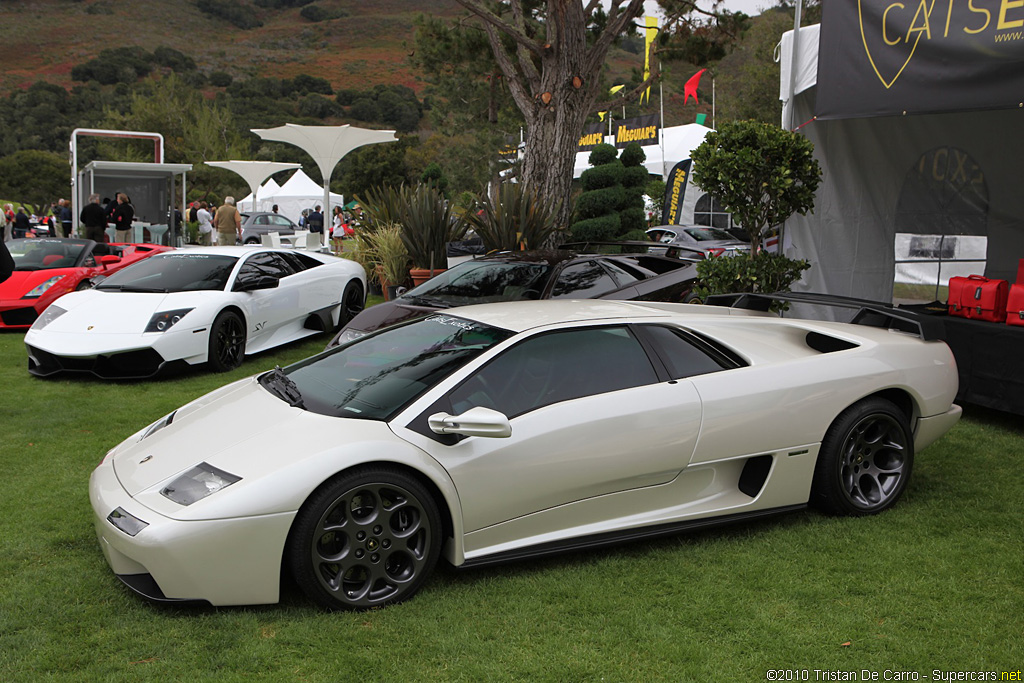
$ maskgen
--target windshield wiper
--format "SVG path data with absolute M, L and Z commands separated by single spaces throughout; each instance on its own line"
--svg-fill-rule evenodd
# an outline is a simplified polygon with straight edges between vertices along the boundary
M 404 294 L 398 298 L 407 300 L 415 304 L 441 308 L 448 308 L 452 307 L 452 304 L 439 298 L 417 295 L 411 296 L 407 294 Z
M 305 409 L 304 403 L 300 392 L 295 382 L 288 377 L 279 365 L 260 380 L 262 385 L 274 393 L 280 398 L 286 401 L 290 406 Z

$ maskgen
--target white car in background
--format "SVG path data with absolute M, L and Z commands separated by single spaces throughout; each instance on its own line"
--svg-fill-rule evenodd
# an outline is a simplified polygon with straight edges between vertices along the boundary
M 244 247 L 214 247 L 162 253 L 111 275 L 92 289 L 65 295 L 41 314 L 26 334 L 30 373 L 41 377 L 63 372 L 86 372 L 105 378 L 139 378 L 152 376 L 169 366 L 207 364 L 214 372 L 235 369 L 249 355 L 344 325 L 365 307 L 366 276 L 362 265 L 326 254 L 279 249 Z
M 283 575 L 289 574 L 312 600 L 325 607 L 365 609 L 410 598 L 422 585 L 440 556 L 455 566 L 476 566 L 761 518 L 814 504 L 831 513 L 857 516 L 882 512 L 897 502 L 910 480 L 914 455 L 954 426 L 959 417 L 955 360 L 944 342 L 904 332 L 905 322 L 871 310 L 870 326 L 788 319 L 720 307 L 648 302 L 548 300 L 460 307 L 385 328 L 295 364 L 230 384 L 159 419 L 109 451 L 91 477 L 90 496 L 100 545 L 113 572 L 129 587 L 150 599 L 232 605 L 278 602 Z

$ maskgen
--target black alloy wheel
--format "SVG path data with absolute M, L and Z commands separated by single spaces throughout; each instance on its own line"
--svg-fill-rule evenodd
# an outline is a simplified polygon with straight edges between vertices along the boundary
M 232 311 L 223 311 L 215 320 L 210 329 L 208 361 L 214 372 L 226 372 L 239 367 L 244 359 L 246 340 L 246 331 L 242 318 L 236 313 Z
M 365 298 L 362 287 L 358 281 L 351 281 L 346 286 L 343 292 L 339 314 L 338 331 L 342 328 L 364 309 L 365 305 Z
M 441 546 L 441 523 L 436 503 L 422 484 L 401 470 L 381 467 L 351 471 L 337 477 L 318 489 L 302 507 L 294 523 L 287 549 L 288 560 L 297 585 L 313 600 L 326 609 L 366 609 L 407 600 L 417 592 L 436 564 Z
M 913 442 L 906 416 L 890 401 L 876 397 L 863 400 L 846 409 L 832 424 L 823 440 L 815 470 L 812 487 L 812 501 L 825 512 L 838 515 L 859 516 L 879 513 L 893 506 L 902 495 L 911 474 L 913 462 Z

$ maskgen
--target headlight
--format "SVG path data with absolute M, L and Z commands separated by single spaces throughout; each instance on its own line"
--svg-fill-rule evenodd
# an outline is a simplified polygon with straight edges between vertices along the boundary
M 61 275 L 59 276 L 55 276 L 38 285 L 22 297 L 23 299 L 33 298 L 37 298 L 41 296 L 52 286 L 65 277 Z
M 40 330 L 44 328 L 49 324 L 67 312 L 66 310 L 56 305 L 50 304 L 32 325 L 31 329 L 36 330 Z
M 177 411 L 176 410 L 150 425 L 141 436 L 140 441 L 143 440 L 172 423 Z
M 225 472 L 203 462 L 177 478 L 170 484 L 161 490 L 162 495 L 179 504 L 186 506 L 204 498 L 240 480 L 242 478 Z
M 159 312 L 154 314 L 147 325 L 145 332 L 165 332 L 178 322 L 188 313 L 195 309 L 191 308 Z
M 350 328 L 347 328 L 341 332 L 333 346 L 339 346 L 351 342 L 364 336 L 368 333 L 362 330 L 358 330 Z

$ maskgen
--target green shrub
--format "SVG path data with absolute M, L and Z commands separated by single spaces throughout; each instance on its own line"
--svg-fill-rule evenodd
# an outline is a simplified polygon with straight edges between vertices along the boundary
M 697 263 L 697 270 L 701 285 L 694 290 L 696 295 L 703 299 L 712 294 L 752 292 L 761 292 L 765 293 L 790 291 L 792 284 L 799 280 L 803 272 L 812 266 L 805 260 L 794 260 L 779 254 L 762 251 L 754 253 L 738 253 L 732 256 L 711 257 Z M 782 302 L 773 302 L 771 310 L 785 310 L 789 306 Z
M 619 234 L 621 225 L 619 213 L 612 213 L 593 218 L 578 221 L 573 224 L 571 229 L 573 241 L 606 241 L 613 240 Z
M 482 213 L 469 212 L 467 218 L 488 250 L 513 251 L 521 249 L 537 249 L 546 247 L 559 240 L 559 233 L 563 232 L 557 222 L 558 204 L 542 198 L 533 188 L 522 184 L 506 182 L 501 185 L 496 203 L 487 195 L 481 204 Z
M 576 205 L 576 215 L 583 220 L 596 218 L 603 215 L 611 215 L 624 199 L 624 190 L 619 184 L 611 187 L 588 191 L 580 195 Z
M 196 7 L 202 12 L 226 21 L 243 30 L 257 28 L 263 25 L 261 21 L 253 15 L 252 7 L 244 5 L 236 0 L 197 0 Z

